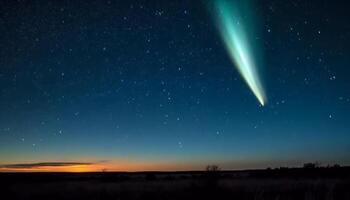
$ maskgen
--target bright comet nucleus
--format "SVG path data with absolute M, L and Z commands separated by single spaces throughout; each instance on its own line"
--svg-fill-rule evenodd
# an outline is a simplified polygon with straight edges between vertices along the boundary
M 249 39 L 247 33 L 244 26 L 246 21 L 244 17 L 240 15 L 240 8 L 238 3 L 242 1 L 235 0 L 231 1 L 221 0 L 215 0 L 215 9 L 217 21 L 221 36 L 231 59 L 235 64 L 239 72 L 243 78 L 262 106 L 266 105 L 266 98 L 264 90 L 259 78 L 253 54 L 250 47 Z

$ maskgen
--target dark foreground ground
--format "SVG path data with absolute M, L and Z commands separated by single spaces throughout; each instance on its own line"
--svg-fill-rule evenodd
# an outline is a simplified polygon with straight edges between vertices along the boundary
M 198 172 L 163 172 L 141 173 L 113 173 L 109 172 L 95 173 L 0 173 L 0 199 L 34 199 L 38 200 L 45 199 L 49 200 L 62 199 L 82 199 L 86 200 L 95 199 L 157 199 L 161 200 L 172 199 L 176 200 L 185 199 L 196 199 L 200 200 L 211 199 L 228 199 L 232 200 L 237 199 L 266 200 L 264 199 L 279 200 L 333 200 L 337 199 L 350 200 L 350 168 L 345 167 L 341 168 L 297 169 L 260 170 L 242 171 Z

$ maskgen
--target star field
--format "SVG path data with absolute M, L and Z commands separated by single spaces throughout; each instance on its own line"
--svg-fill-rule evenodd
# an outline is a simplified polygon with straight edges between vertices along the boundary
M 148 169 L 204 169 L 205 164 L 216 163 L 226 169 L 249 168 L 263 168 L 282 165 L 293 166 L 316 160 L 322 163 L 350 164 L 350 118 L 349 55 L 350 33 L 349 14 L 346 8 L 348 3 L 340 1 L 308 1 L 296 0 L 285 2 L 274 0 L 252 1 L 252 10 L 257 16 L 250 41 L 260 47 L 262 67 L 260 71 L 267 98 L 267 105 L 261 107 L 231 62 L 211 13 L 213 8 L 204 1 L 134 1 L 86 1 L 82 2 L 58 1 L 35 2 L 27 1 L 3 1 L 0 10 L 0 164 L 38 162 L 81 162 L 108 163 L 108 168 L 118 170 L 128 170 L 127 166 L 119 168 L 120 163 L 127 163 L 131 170 L 142 170 L 140 163 L 147 164 Z

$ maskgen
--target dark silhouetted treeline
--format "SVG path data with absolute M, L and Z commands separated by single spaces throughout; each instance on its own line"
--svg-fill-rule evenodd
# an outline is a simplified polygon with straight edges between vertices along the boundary
M 0 199 L 23 200 L 33 199 L 37 200 L 46 199 L 54 200 L 59 199 L 67 199 L 71 200 L 80 199 L 88 200 L 99 199 L 131 199 L 135 200 L 142 199 L 168 200 L 189 199 L 198 199 L 202 200 L 211 199 L 242 199 L 263 200 L 267 199 L 306 200 L 314 199 L 321 200 L 350 200 L 350 167 L 342 167 L 338 166 L 326 167 L 321 167 L 318 165 L 306 165 L 302 168 L 283 168 L 260 170 L 227 171 L 221 170 L 218 166 L 210 165 L 203 171 L 179 172 L 145 172 L 129 173 L 117 172 L 81 173 L 0 173 Z

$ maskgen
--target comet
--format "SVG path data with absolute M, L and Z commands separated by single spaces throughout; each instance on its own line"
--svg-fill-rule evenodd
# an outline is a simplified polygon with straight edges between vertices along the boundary
M 241 15 L 242 10 L 245 11 L 243 5 L 239 5 L 244 1 L 236 0 L 229 1 L 225 0 L 214 0 L 214 9 L 219 31 L 224 44 L 231 60 L 246 83 L 261 105 L 264 106 L 266 103 L 266 98 L 265 93 L 257 72 L 258 72 L 256 63 L 254 59 L 253 51 L 251 49 L 252 42 L 252 38 L 248 36 L 246 26 L 248 20 L 247 16 L 249 12 L 244 13 L 244 15 Z

